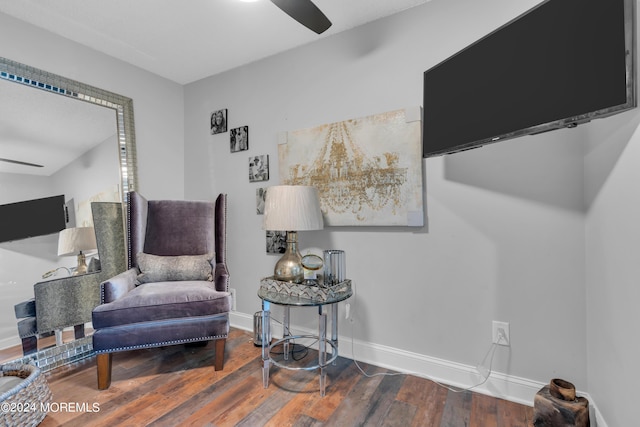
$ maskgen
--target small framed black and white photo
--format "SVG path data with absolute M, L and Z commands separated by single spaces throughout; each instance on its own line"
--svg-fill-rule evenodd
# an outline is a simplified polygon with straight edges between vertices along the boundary
M 276 231 L 266 230 L 266 252 L 269 254 L 282 254 L 286 252 L 286 231 Z
M 267 155 L 249 156 L 249 182 L 256 182 L 265 181 L 269 180 L 269 156 Z
M 227 132 L 227 128 L 228 118 L 227 109 L 223 109 L 212 112 L 210 119 L 210 123 L 211 135 L 215 134 Z
M 264 213 L 266 198 L 267 188 L 262 187 L 257 189 L 256 190 L 256 211 L 258 215 L 263 215 Z
M 230 130 L 230 149 L 231 153 L 248 150 L 249 146 L 249 126 L 244 126 L 236 128 Z

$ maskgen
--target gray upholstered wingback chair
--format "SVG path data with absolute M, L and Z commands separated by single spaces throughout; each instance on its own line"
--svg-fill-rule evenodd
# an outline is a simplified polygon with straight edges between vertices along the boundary
M 223 369 L 225 344 L 229 329 L 229 313 L 231 306 L 229 290 L 229 275 L 226 264 L 226 194 L 220 194 L 215 203 L 202 201 L 147 200 L 135 192 L 130 192 L 128 207 L 128 236 L 129 270 L 101 283 L 101 304 L 93 310 L 93 347 L 97 355 L 98 389 L 107 389 L 111 381 L 111 359 L 114 352 L 187 343 L 204 342 L 215 339 L 215 370 Z

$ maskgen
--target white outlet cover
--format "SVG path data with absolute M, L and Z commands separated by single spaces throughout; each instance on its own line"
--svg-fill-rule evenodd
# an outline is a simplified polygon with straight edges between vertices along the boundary
M 510 344 L 510 337 L 509 322 L 493 321 L 492 326 L 492 342 L 500 345 L 509 346 Z M 506 343 L 500 336 L 499 331 L 501 328 L 504 332 L 505 337 L 506 339 Z

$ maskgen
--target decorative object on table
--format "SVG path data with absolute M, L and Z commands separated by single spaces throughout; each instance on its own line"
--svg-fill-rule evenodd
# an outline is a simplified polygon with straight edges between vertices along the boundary
M 323 266 L 323 258 L 317 255 L 313 254 L 307 254 L 301 257 L 301 264 L 304 269 L 304 279 L 303 284 L 310 286 L 318 286 L 319 284 L 317 273 Z
M 93 227 L 76 227 L 62 230 L 59 235 L 58 250 L 58 256 L 64 256 L 77 254 L 77 266 L 73 274 L 74 275 L 86 274 L 87 270 L 85 252 L 94 251 L 98 248 L 95 235 L 95 231 Z
M 67 276 L 71 276 L 72 274 L 71 270 L 69 268 L 65 267 L 58 267 L 56 268 L 48 271 L 43 274 L 42 277 L 44 279 L 48 278 L 52 276 L 56 276 L 58 273 L 58 271 L 62 270 L 66 271 L 67 275 Z
M 267 155 L 249 156 L 249 181 L 252 182 L 269 181 L 269 156 Z
M 318 188 L 321 200 L 321 206 L 327 225 L 390 226 L 424 226 L 421 136 L 421 107 L 415 107 L 294 131 L 279 134 L 279 170 L 280 182 L 293 185 L 309 185 Z
M 295 283 L 277 280 L 272 276 L 261 279 L 260 286 L 260 292 L 273 296 L 277 294 L 288 297 L 293 297 L 311 301 L 322 302 L 332 299 L 340 298 L 342 296 L 350 293 L 352 288 L 350 279 L 346 279 L 341 282 L 332 285 L 320 283 L 320 286 L 309 286 L 303 283 Z
M 262 342 L 263 330 L 262 321 L 264 316 L 263 311 L 259 311 L 254 314 L 254 322 L 253 326 L 254 330 L 254 336 L 253 343 L 254 341 L 254 346 L 258 347 L 262 347 Z M 269 327 L 266 332 L 267 332 L 266 342 L 269 343 L 271 342 L 271 332 Z
M 324 262 L 324 281 L 325 285 L 332 285 L 342 282 L 346 277 L 346 256 L 344 250 L 323 250 Z
M 575 386 L 570 382 L 560 379 L 552 379 L 549 384 L 541 389 L 536 395 L 534 399 L 534 410 L 533 425 L 536 427 L 567 427 L 571 426 L 580 427 L 587 427 L 590 425 L 589 410 L 589 403 L 586 398 L 576 396 Z
M 36 366 L 25 364 L 7 364 L 0 367 L 0 402 L 5 410 L 0 411 L 0 425 L 7 426 L 36 426 L 47 416 L 46 407 L 52 400 L 52 394 L 44 376 Z
M 269 188 L 266 199 L 263 225 L 263 229 L 268 230 L 286 231 L 286 250 L 283 256 L 276 264 L 274 271 L 274 277 L 279 280 L 290 282 L 299 283 L 304 279 L 304 272 L 297 246 L 297 231 L 312 230 L 318 230 L 323 228 L 323 219 L 317 189 L 309 186 L 285 186 L 274 186 Z
M 210 124 L 211 134 L 223 133 L 227 131 L 227 126 L 228 120 L 227 109 L 223 109 L 215 111 L 211 114 L 210 120 Z
M 236 128 L 230 130 L 230 149 L 231 153 L 248 150 L 249 144 L 249 130 L 248 126 L 244 126 Z

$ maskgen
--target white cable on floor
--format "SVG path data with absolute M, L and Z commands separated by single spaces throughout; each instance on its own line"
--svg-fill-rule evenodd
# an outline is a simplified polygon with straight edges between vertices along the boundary
M 492 372 L 493 359 L 497 345 L 496 343 L 492 343 L 487 352 L 482 360 L 483 364 L 486 360 L 487 356 L 491 353 L 488 372 L 481 382 L 469 387 L 462 389 L 454 388 L 448 385 L 442 383 L 428 376 L 412 372 L 381 372 L 370 374 L 366 373 L 358 363 L 355 356 L 354 333 L 353 328 L 354 322 L 352 317 L 348 318 L 348 319 L 351 324 L 351 340 L 352 360 L 364 377 L 371 378 L 378 376 L 412 375 L 425 378 L 450 391 L 457 393 L 469 391 L 482 385 L 488 380 Z M 352 280 L 352 286 L 354 299 L 353 308 L 353 312 L 355 312 L 356 292 L 354 283 Z

